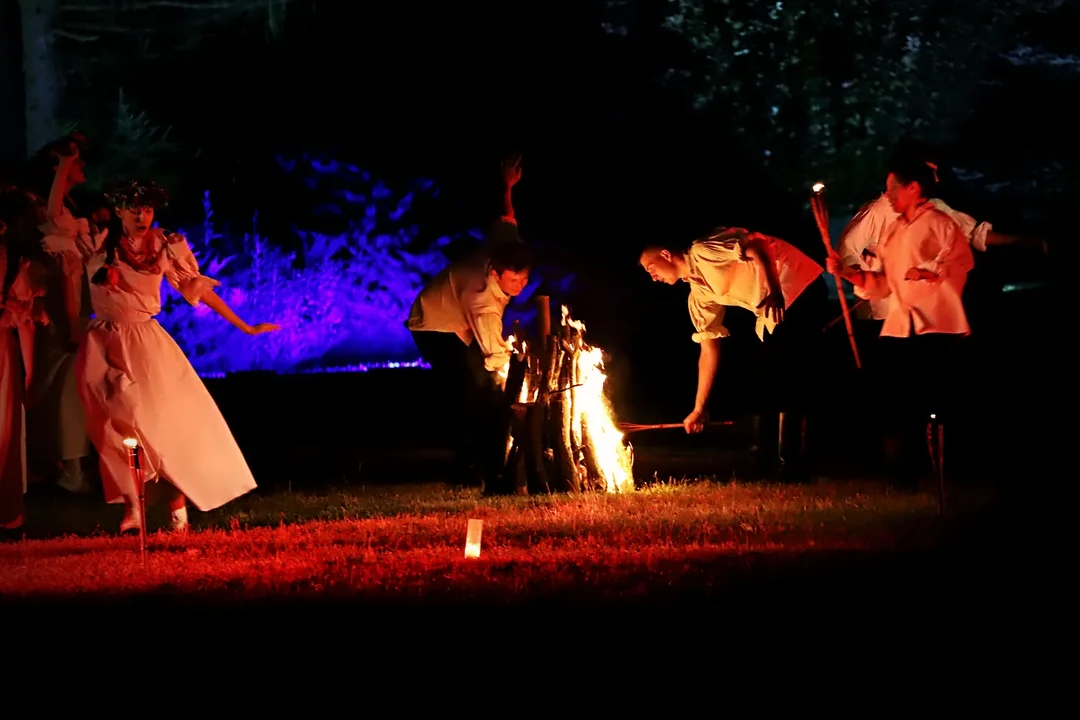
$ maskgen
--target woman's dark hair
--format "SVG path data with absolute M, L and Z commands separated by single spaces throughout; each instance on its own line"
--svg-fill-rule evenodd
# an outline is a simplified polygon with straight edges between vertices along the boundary
M 85 136 L 79 133 L 73 133 L 48 143 L 43 147 L 27 161 L 16 179 L 17 184 L 24 189 L 40 197 L 43 201 L 47 201 L 56 173 L 58 162 L 57 158 L 52 154 L 54 150 L 66 147 L 73 143 L 79 148 L 80 154 L 84 153 L 88 144 Z
M 516 272 L 520 272 L 530 268 L 533 260 L 531 249 L 522 242 L 506 242 L 498 245 L 491 249 L 489 260 L 492 268 L 498 275 L 508 270 Z
M 929 198 L 933 196 L 939 182 L 938 167 L 937 163 L 932 160 L 925 158 L 923 153 L 908 152 L 895 154 L 886 165 L 887 174 L 893 174 L 904 186 L 916 181 L 920 185 L 922 197 Z
M 39 244 L 40 232 L 37 227 L 37 209 L 26 193 L 19 189 L 5 189 L 0 192 L 0 222 L 3 226 L 3 232 L 0 236 L 0 244 L 6 249 L 7 261 L 0 299 L 0 308 L 17 276 L 23 259 L 41 255 Z

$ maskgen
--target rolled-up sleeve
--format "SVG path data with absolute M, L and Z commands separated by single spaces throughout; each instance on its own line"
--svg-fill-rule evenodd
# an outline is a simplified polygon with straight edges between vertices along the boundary
M 742 244 L 747 241 L 746 234 L 738 230 L 725 230 L 705 240 L 694 243 L 689 252 L 690 260 L 698 279 L 691 281 L 691 290 L 688 300 L 689 315 L 696 332 L 692 335 L 693 341 L 699 343 L 705 340 L 728 337 L 730 333 L 723 323 L 727 306 L 716 301 L 714 293 L 710 288 L 723 288 L 730 282 L 724 275 L 731 272 L 733 265 L 745 265 L 755 273 L 756 263 L 745 255 Z
M 954 219 L 947 216 L 940 216 L 931 223 L 930 230 L 939 248 L 935 257 L 918 265 L 919 268 L 932 272 L 941 277 L 947 277 L 951 272 L 968 273 L 974 266 L 974 258 L 964 228 Z
M 864 204 L 842 232 L 837 249 L 842 264 L 849 267 L 859 267 L 864 270 L 873 269 L 872 265 L 862 256 L 865 250 L 877 244 L 889 219 L 885 214 L 880 198 Z
M 198 263 L 185 237 L 179 234 L 171 234 L 167 240 L 167 246 L 170 259 L 169 267 L 165 272 L 166 279 L 184 298 L 187 302 L 194 306 L 198 305 L 203 295 L 221 285 L 218 281 L 201 274 Z
M 729 337 L 730 332 L 723 323 L 726 310 L 726 306 L 710 301 L 697 291 L 692 290 L 688 299 L 690 317 L 695 329 L 692 339 L 695 343 L 700 343 L 705 340 Z

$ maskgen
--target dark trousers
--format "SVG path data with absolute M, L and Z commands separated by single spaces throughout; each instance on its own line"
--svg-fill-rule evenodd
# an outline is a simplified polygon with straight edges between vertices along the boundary
M 423 359 L 432 366 L 440 396 L 438 400 L 446 410 L 443 415 L 450 424 L 455 451 L 453 483 L 476 486 L 483 482 L 492 483 L 503 470 L 510 417 L 510 410 L 504 394 L 496 384 L 495 374 L 485 368 L 482 352 L 475 341 L 467 347 L 454 333 L 414 331 L 412 335 Z
M 809 442 L 813 429 L 810 417 L 823 387 L 822 329 L 828 321 L 828 290 L 823 278 L 818 278 L 786 309 L 784 320 L 758 344 L 754 360 L 754 371 L 750 378 L 756 385 L 752 394 L 757 399 L 752 424 L 752 450 L 762 475 L 781 480 L 799 481 L 809 479 L 813 446 Z
M 963 356 L 966 347 L 965 336 L 934 333 L 903 338 L 883 337 L 879 339 L 880 354 L 876 372 L 870 372 L 878 391 L 869 397 L 878 410 L 877 421 L 884 434 L 886 463 L 893 482 L 902 487 L 912 488 L 934 468 L 939 434 L 944 426 L 951 423 L 955 427 L 966 397 L 968 372 Z

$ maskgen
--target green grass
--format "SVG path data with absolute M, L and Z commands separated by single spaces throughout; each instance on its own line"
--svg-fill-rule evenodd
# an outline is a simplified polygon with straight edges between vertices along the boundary
M 675 591 L 708 593 L 733 581 L 752 580 L 756 573 L 804 572 L 817 561 L 863 563 L 864 559 L 936 549 L 960 520 L 940 521 L 934 495 L 894 493 L 875 483 L 819 483 L 792 487 L 697 482 L 660 484 L 629 495 L 546 496 L 482 499 L 476 491 L 453 491 L 443 486 L 349 487 L 318 493 L 277 493 L 243 498 L 212 513 L 192 512 L 192 531 L 185 534 L 151 532 L 147 568 L 142 568 L 137 537 L 114 536 L 123 510 L 92 501 L 56 500 L 31 502 L 26 540 L 0 545 L 0 594 L 19 599 L 119 597 L 150 593 L 250 600 L 264 597 L 445 600 L 484 599 L 507 602 L 557 596 L 632 597 Z M 484 519 L 483 550 L 479 560 L 463 557 L 467 519 Z M 960 519 L 976 518 L 991 497 L 967 496 Z M 150 527 L 163 520 L 161 509 L 153 508 Z

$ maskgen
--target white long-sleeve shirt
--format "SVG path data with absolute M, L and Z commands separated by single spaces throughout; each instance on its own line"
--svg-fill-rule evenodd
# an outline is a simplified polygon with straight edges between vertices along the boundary
M 474 257 L 445 267 L 420 293 L 413 304 L 406 326 L 409 330 L 455 333 L 467 347 L 475 340 L 483 353 L 486 370 L 495 372 L 505 366 L 510 358 L 512 352 L 503 335 L 503 316 L 510 297 L 499 286 L 485 257 Z
M 866 273 L 867 283 L 863 289 L 870 299 L 886 301 L 887 305 L 881 336 L 886 337 L 907 337 L 932 333 L 969 335 L 970 331 L 962 301 L 962 295 L 968 272 L 974 267 L 974 257 L 967 238 L 955 220 L 928 202 L 921 207 L 910 222 L 900 215 L 890 226 L 876 248 L 881 267 L 879 271 Z M 937 280 L 908 280 L 904 277 L 912 267 L 936 273 Z
M 844 266 L 856 266 L 863 270 L 881 272 L 881 262 L 876 256 L 876 249 L 885 234 L 900 216 L 893 209 L 886 196 L 882 196 L 863 205 L 842 233 L 837 250 Z M 977 223 L 971 216 L 953 209 L 943 201 L 935 198 L 928 201 L 932 206 L 947 215 L 958 224 L 964 236 L 975 250 L 986 251 L 987 234 L 993 229 L 989 222 Z M 873 319 L 881 320 L 886 317 L 889 307 L 889 300 L 868 298 L 864 290 L 856 288 L 855 295 L 865 300 L 869 299 L 870 313 Z
M 738 228 L 721 228 L 707 238 L 693 243 L 686 256 L 690 272 L 688 280 L 691 288 L 688 300 L 690 316 L 696 331 L 692 337 L 695 342 L 729 336 L 730 331 L 722 324 L 727 306 L 741 307 L 757 315 L 756 331 L 759 339 L 764 340 L 764 331 L 773 332 L 777 323 L 757 307 L 769 292 L 767 276 L 762 265 L 745 254 L 746 243 L 752 239 L 763 239 L 768 242 L 776 261 L 777 273 L 786 307 L 790 307 L 804 290 L 823 273 L 823 268 L 796 248 L 785 241 Z

